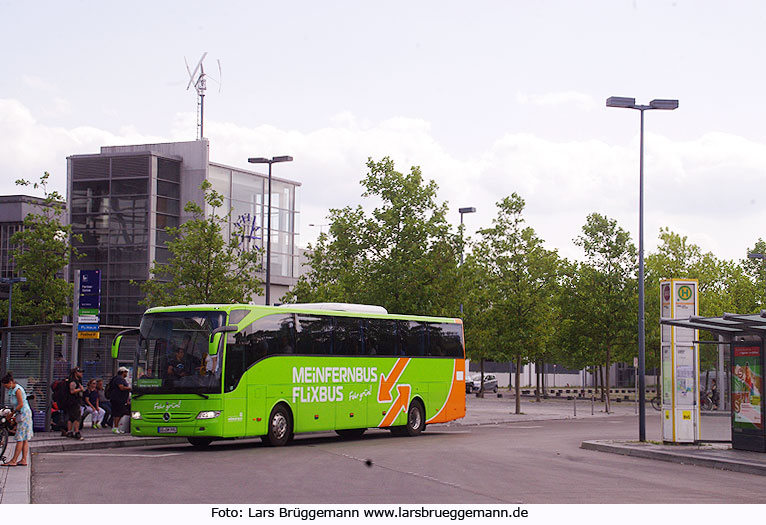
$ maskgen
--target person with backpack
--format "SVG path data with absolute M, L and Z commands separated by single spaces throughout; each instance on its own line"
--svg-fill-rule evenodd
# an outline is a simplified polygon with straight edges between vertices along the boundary
M 113 433 L 118 434 L 123 433 L 119 428 L 120 419 L 129 413 L 129 398 L 131 387 L 126 380 L 129 370 L 125 367 L 120 367 L 116 375 L 112 379 L 107 387 L 107 395 L 111 401 L 114 421 L 114 425 L 112 429 Z
M 68 398 L 66 404 L 66 410 L 68 418 L 66 436 L 80 440 L 84 439 L 80 433 L 80 421 L 82 413 L 81 409 L 82 405 L 83 395 L 85 388 L 82 383 L 83 372 L 78 366 L 71 371 L 68 381 Z

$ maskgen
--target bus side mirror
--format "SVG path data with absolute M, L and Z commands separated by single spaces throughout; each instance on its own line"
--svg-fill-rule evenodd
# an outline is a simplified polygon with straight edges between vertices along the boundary
M 118 356 L 119 346 L 123 336 L 119 335 L 113 340 L 111 347 L 111 357 L 115 360 Z
M 124 330 L 118 333 L 115 337 L 112 343 L 111 348 L 111 357 L 115 359 L 118 357 L 119 348 L 121 341 L 124 336 L 130 336 L 139 334 L 139 328 L 134 328 L 132 329 Z
M 211 332 L 209 340 L 208 355 L 213 356 L 217 355 L 220 342 L 223 333 L 230 332 L 236 332 L 240 329 L 235 325 L 225 325 L 217 328 Z

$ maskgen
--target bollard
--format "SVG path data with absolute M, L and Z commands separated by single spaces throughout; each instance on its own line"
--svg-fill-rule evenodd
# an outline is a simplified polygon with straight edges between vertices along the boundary
M 594 413 L 595 401 L 595 397 L 593 394 L 591 397 L 592 404 L 591 402 L 591 414 L 593 417 Z
M 576 402 L 577 398 L 575 395 L 573 398 L 573 415 L 576 419 L 577 415 L 576 408 Z

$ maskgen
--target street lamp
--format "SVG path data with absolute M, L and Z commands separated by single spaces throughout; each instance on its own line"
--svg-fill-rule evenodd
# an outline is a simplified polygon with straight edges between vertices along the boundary
M 766 263 L 766 254 L 758 253 L 750 252 L 752 253 L 748 253 L 748 258 L 755 259 L 760 259 L 765 261 Z
M 12 296 L 13 284 L 19 283 L 28 281 L 25 277 L 16 277 L 12 278 L 0 278 L 0 283 L 9 285 L 8 308 L 7 327 L 11 328 L 11 324 L 12 302 Z
M 644 158 L 644 112 L 648 110 L 674 110 L 678 108 L 679 104 L 678 100 L 672 99 L 654 99 L 647 105 L 636 105 L 635 98 L 621 97 L 609 97 L 606 102 L 607 107 L 634 109 L 640 111 L 640 155 L 639 162 L 640 166 L 639 181 L 639 249 L 638 316 L 639 386 L 639 439 L 642 443 L 646 440 L 645 409 L 645 331 L 644 292 L 644 253 L 643 246 L 644 234 L 643 230 L 644 222 L 643 214 L 644 208 L 643 170 Z
M 460 216 L 461 236 L 461 245 L 460 262 L 460 266 L 462 266 L 464 261 L 463 252 L 462 238 L 463 224 L 463 218 L 464 214 L 471 213 L 476 213 L 476 207 L 464 207 L 459 209 Z M 463 312 L 463 304 L 461 300 L 460 307 L 460 314 L 462 318 Z
M 270 274 L 271 252 L 271 229 L 272 195 L 272 163 L 289 162 L 294 158 L 290 156 L 276 156 L 271 159 L 259 157 L 257 158 L 248 158 L 248 163 L 263 164 L 269 164 L 268 177 L 268 198 L 267 211 L 268 215 L 267 220 L 267 242 L 266 265 L 265 298 L 265 304 L 270 306 Z
M 322 227 L 330 226 L 329 222 L 328 224 L 317 224 L 311 223 L 307 225 L 311 227 L 319 227 L 320 229 L 320 236 L 323 232 Z

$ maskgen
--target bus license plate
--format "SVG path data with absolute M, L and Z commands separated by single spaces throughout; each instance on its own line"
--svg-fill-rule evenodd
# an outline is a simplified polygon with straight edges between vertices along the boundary
M 163 434 L 173 434 L 177 433 L 177 427 L 158 427 L 158 433 Z

